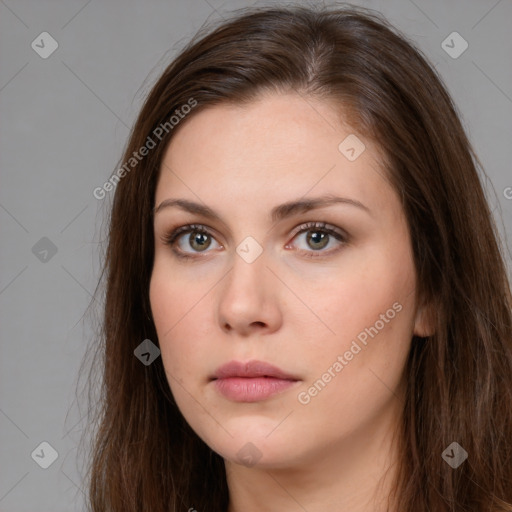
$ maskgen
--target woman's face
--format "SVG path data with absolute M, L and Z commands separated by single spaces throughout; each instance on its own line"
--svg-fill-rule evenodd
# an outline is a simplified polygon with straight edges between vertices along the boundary
M 214 450 L 230 462 L 276 468 L 306 463 L 369 439 L 380 440 L 398 418 L 403 390 L 403 370 L 413 334 L 425 335 L 420 312 L 415 303 L 415 274 L 406 220 L 397 195 L 385 179 L 378 150 L 367 139 L 356 140 L 349 127 L 342 126 L 333 105 L 310 98 L 278 94 L 261 97 L 246 106 L 217 105 L 194 115 L 178 130 L 165 155 L 156 191 L 155 236 L 155 258 L 150 287 L 150 299 L 164 366 L 175 401 L 189 425 Z M 178 234 L 172 246 L 164 239 L 189 223 L 196 226 Z M 244 365 L 255 361 L 264 362 L 283 371 L 279 375 L 260 364 Z M 233 361 L 241 363 L 226 373 L 218 372 L 220 367 Z M 318 201 L 316 207 L 293 206 L 293 202 Z M 326 202 L 336 196 L 344 201 Z M 184 203 L 171 205 L 170 200 Z

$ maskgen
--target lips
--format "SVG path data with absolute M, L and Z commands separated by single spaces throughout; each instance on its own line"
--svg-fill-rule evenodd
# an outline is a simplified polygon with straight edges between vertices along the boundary
M 262 361 L 254 360 L 244 363 L 236 361 L 232 361 L 218 368 L 215 373 L 212 379 L 221 379 L 237 377 L 245 378 L 270 377 L 278 379 L 296 381 L 301 379 L 287 373 L 275 366 Z
M 296 377 L 271 364 L 260 361 L 250 361 L 246 363 L 233 361 L 218 368 L 211 380 L 212 383 L 217 391 L 230 401 L 237 402 L 255 402 L 262 401 L 295 386 L 301 380 Z

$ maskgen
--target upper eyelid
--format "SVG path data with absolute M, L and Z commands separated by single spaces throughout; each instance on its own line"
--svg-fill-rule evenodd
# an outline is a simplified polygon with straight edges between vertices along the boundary
M 344 237 L 348 237 L 348 234 L 342 229 L 332 224 L 322 221 L 308 221 L 300 224 L 292 230 L 293 236 L 303 231 L 315 229 L 321 230 L 323 229 L 327 231 L 333 231 Z

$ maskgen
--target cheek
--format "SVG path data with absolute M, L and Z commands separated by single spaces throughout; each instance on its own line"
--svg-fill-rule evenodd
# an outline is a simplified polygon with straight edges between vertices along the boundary
M 205 429 L 204 425 L 209 425 L 209 418 L 207 413 L 199 406 L 199 402 L 193 397 L 200 397 L 201 383 L 197 378 L 208 366 L 208 354 L 204 347 L 207 334 L 204 330 L 203 318 L 205 303 L 199 299 L 194 291 L 194 287 L 179 280 L 170 281 L 161 275 L 173 275 L 166 270 L 161 274 L 159 267 L 155 267 L 151 280 L 149 293 L 152 312 L 158 337 L 162 361 L 168 383 L 173 397 L 181 413 L 196 431 L 207 430 L 214 430 L 214 424 Z
M 207 284 L 201 279 L 194 279 L 194 276 L 184 277 L 183 272 L 171 265 L 163 258 L 156 259 L 150 282 L 149 295 L 151 307 L 157 330 L 160 334 L 172 333 L 177 328 L 190 322 L 190 318 L 197 314 L 196 309 L 207 289 Z
M 163 258 L 155 261 L 149 289 L 149 297 L 160 348 L 162 360 L 172 392 L 176 397 L 182 393 L 182 387 L 176 383 L 176 379 L 191 393 L 201 383 L 200 379 L 206 378 L 205 369 L 211 369 L 212 342 L 214 315 L 215 310 L 212 301 L 215 285 L 220 279 L 213 273 L 185 272 Z
M 392 373 L 392 381 L 400 373 L 409 349 L 412 335 L 414 312 L 414 271 L 412 261 L 389 257 L 384 250 L 367 251 L 368 257 L 352 262 L 333 274 L 333 279 L 323 283 L 323 288 L 310 289 L 311 304 L 315 304 L 315 312 L 325 325 L 321 325 L 316 338 L 312 335 L 308 337 L 312 342 L 303 345 L 310 367 L 310 379 L 318 379 L 336 363 L 338 356 L 344 357 L 343 367 L 335 381 L 343 386 L 358 387 L 359 378 L 365 380 L 370 368 L 378 375 Z M 320 342 L 323 350 L 317 350 Z
M 164 341 L 163 334 L 169 331 L 177 321 L 180 307 L 177 297 L 177 290 L 172 286 L 168 280 L 162 278 L 162 273 L 156 267 L 152 274 L 149 291 L 149 296 L 152 313 L 160 343 Z
M 158 265 L 154 269 L 150 284 L 149 297 L 164 366 L 166 372 L 181 381 L 188 378 L 197 367 L 204 364 L 205 342 L 208 338 L 208 329 L 206 325 L 206 321 L 208 298 L 204 296 L 208 288 L 194 280 L 189 279 L 185 280 L 177 278 L 170 279 L 166 276 L 174 276 L 178 275 L 175 271 L 171 272 Z
M 335 332 L 335 336 L 340 337 L 354 336 L 379 320 L 380 315 L 389 310 L 389 316 L 392 320 L 399 317 L 393 307 L 396 302 L 401 304 L 412 297 L 414 286 L 410 273 L 407 268 L 395 269 L 388 262 L 375 260 L 361 263 L 357 265 L 347 265 L 346 269 L 333 274 L 331 279 L 324 282 L 322 287 L 310 291 L 308 298 L 315 307 L 315 311 L 322 320 Z
M 295 399 L 305 414 L 301 418 L 304 428 L 312 430 L 321 429 L 326 435 L 339 436 L 342 431 L 346 434 L 357 429 L 363 424 L 372 422 L 383 408 L 395 401 L 402 378 L 404 366 L 409 352 L 412 331 L 411 326 L 414 308 L 409 296 L 390 286 L 385 294 L 382 288 L 366 296 L 365 300 L 350 301 L 350 292 L 333 296 L 325 321 L 336 332 L 303 347 L 302 357 L 308 361 L 307 378 L 304 384 L 297 392 Z M 328 415 L 330 427 L 325 427 L 325 416 Z M 360 288 L 354 288 L 353 293 L 360 293 Z M 320 341 L 322 349 L 318 349 Z

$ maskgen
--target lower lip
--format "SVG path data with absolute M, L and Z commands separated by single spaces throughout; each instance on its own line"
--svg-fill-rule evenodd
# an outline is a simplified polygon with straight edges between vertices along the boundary
M 238 402 L 254 402 L 266 399 L 291 387 L 299 381 L 288 380 L 270 377 L 258 377 L 252 378 L 232 377 L 230 378 L 215 379 L 214 384 L 220 393 L 230 400 Z

